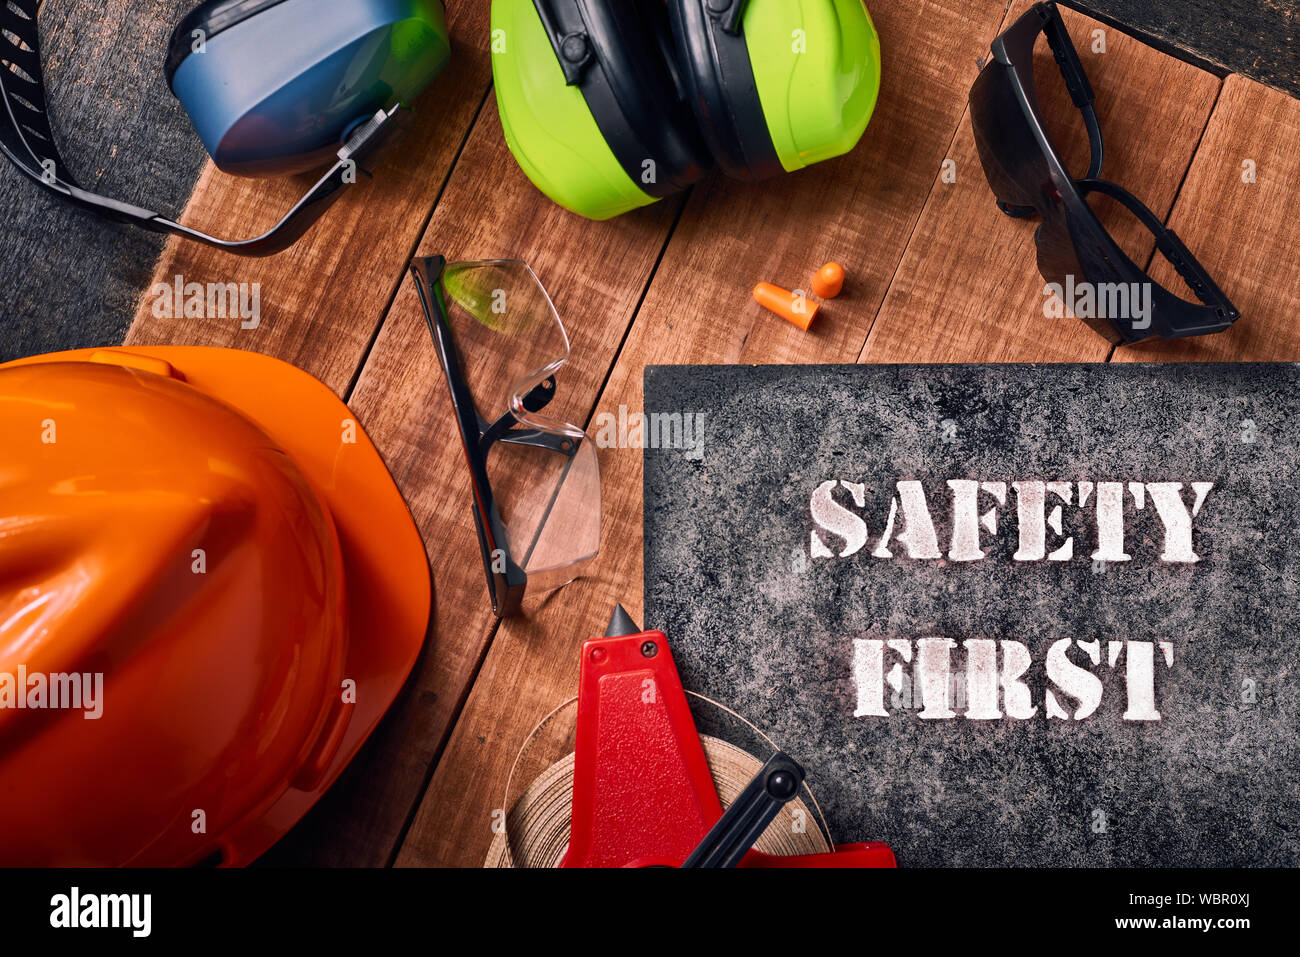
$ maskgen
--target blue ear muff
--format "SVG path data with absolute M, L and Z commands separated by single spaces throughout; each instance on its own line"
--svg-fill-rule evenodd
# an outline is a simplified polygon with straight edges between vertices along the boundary
M 244 239 L 221 238 L 183 224 L 138 204 L 106 196 L 81 186 L 60 154 L 45 89 L 37 17 L 43 0 L 1 0 L 0 5 L 0 152 L 16 169 L 45 192 L 103 218 L 182 237 L 244 256 L 270 256 L 287 248 L 303 236 L 372 163 L 400 125 L 397 114 L 438 75 L 450 57 L 449 40 L 442 0 L 207 0 L 189 13 L 173 32 L 166 67 L 167 79 L 218 166 L 229 172 L 251 175 L 289 174 L 329 166 L 315 184 L 267 233 Z
M 352 130 L 381 110 L 412 99 L 441 72 L 451 54 L 442 0 L 208 0 L 184 18 L 173 33 L 167 63 L 167 79 L 217 166 L 226 172 L 251 176 L 292 174 L 319 167 L 333 157 Z

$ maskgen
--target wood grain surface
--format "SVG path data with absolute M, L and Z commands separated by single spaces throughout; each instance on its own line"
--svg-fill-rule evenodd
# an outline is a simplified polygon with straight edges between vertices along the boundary
M 971 11 L 929 3 L 922 10 L 879 9 L 875 16 L 885 49 L 916 52 L 916 58 L 893 61 L 893 79 L 863 144 L 851 155 L 815 173 L 791 176 L 757 190 L 717 180 L 695 191 L 671 240 L 598 405 L 599 412 L 642 409 L 642 369 L 648 364 L 728 362 L 848 362 L 858 357 L 871 323 L 894 278 L 919 212 L 931 192 L 961 116 L 970 77 L 929 68 L 937 59 L 973 65 L 1002 26 L 1005 11 L 996 3 Z M 577 687 L 577 648 L 583 639 L 600 634 L 615 602 L 622 602 L 638 620 L 642 612 L 642 463 L 637 449 L 608 449 L 601 454 L 605 514 L 602 552 L 592 575 L 565 588 L 564 596 L 525 621 L 507 621 L 498 632 L 401 850 L 398 864 L 478 864 L 488 851 L 492 811 L 500 807 L 511 762 L 533 725 Z M 762 310 L 749 300 L 749 280 L 765 277 L 794 286 L 830 257 L 842 259 L 855 281 L 845 295 L 827 304 L 808 335 Z M 1140 46 L 1127 68 L 1135 72 L 1158 69 L 1168 57 Z M 966 193 L 970 205 L 991 206 L 986 189 Z
M 260 282 L 262 325 L 244 331 L 237 320 L 159 318 L 146 287 L 127 342 L 224 344 L 274 354 L 313 372 L 349 402 L 382 452 L 424 536 L 435 580 L 434 616 L 424 653 L 398 702 L 358 758 L 315 810 L 266 859 L 267 864 L 481 865 L 510 764 L 534 723 L 576 689 L 578 646 L 602 630 L 615 601 L 642 616 L 642 467 L 638 449 L 602 449 L 603 549 L 587 576 L 500 625 L 490 613 L 470 511 L 469 488 L 444 384 L 406 269 L 412 255 L 526 259 L 550 291 L 572 338 L 572 355 L 557 384 L 579 421 L 642 406 L 642 372 L 649 363 L 1105 360 L 1111 347 L 1078 321 L 1045 319 L 1030 222 L 1010 220 L 997 211 L 980 169 L 965 111 L 967 92 L 994 36 L 1027 5 L 996 0 L 925 0 L 871 4 L 886 60 L 879 106 L 862 144 L 848 156 L 756 187 L 713 176 L 689 193 L 607 223 L 589 223 L 554 206 L 529 184 L 508 153 L 491 93 L 486 3 L 451 4 L 454 63 L 418 106 L 424 117 L 371 183 L 355 189 L 293 251 L 254 263 L 171 240 L 151 281 Z M 1295 183 L 1300 103 L 1247 79 L 1219 77 L 1142 44 L 1107 25 L 1065 12 L 1095 89 L 1108 152 L 1104 175 L 1130 187 L 1175 227 L 1246 314 L 1231 334 L 1194 342 L 1117 350 L 1116 358 L 1295 358 L 1300 342 L 1286 320 L 1297 306 Z M 225 177 L 209 168 L 203 174 L 184 219 L 196 225 L 222 219 L 232 233 L 251 233 L 273 221 L 305 186 L 301 181 L 267 185 Z M 846 264 L 850 282 L 806 334 L 758 307 L 749 295 L 755 281 L 806 289 L 815 269 L 832 258 Z M 1079 157 L 1079 126 L 1059 89 L 1045 84 L 1042 98 L 1068 156 Z M 1152 244 L 1131 221 L 1098 207 L 1128 250 L 1147 259 Z M 1256 161 L 1257 183 L 1240 183 L 1241 160 Z M 1106 53 L 1091 52 L 1097 29 L 1105 30 Z M 956 182 L 944 181 L 944 159 L 951 159 Z
M 205 153 L 183 110 L 167 89 L 161 66 L 168 33 L 194 0 L 156 0 L 148 4 L 127 0 L 61 0 L 43 4 L 40 20 L 58 132 L 66 160 L 86 181 L 167 213 L 180 210 L 201 177 L 198 202 L 209 187 L 203 172 Z M 131 320 L 134 306 L 166 241 L 162 236 L 110 225 L 41 197 L 17 172 L 0 167 L 0 197 L 11 229 L 0 241 L 0 272 L 12 278 L 0 297 L 0 360 L 58 349 L 120 343 Z M 1236 72 L 1300 96 L 1300 45 L 1295 42 L 1300 0 L 1071 0 L 1071 5 L 1177 55 L 1222 73 Z M 453 14 L 470 5 L 485 6 L 490 0 L 455 0 Z M 266 196 L 269 217 L 274 190 Z
M 1154 341 L 1116 349 L 1116 361 L 1193 360 L 1244 361 L 1300 361 L 1300 196 L 1296 187 L 1300 177 L 1300 102 L 1247 78 L 1231 76 L 1225 80 L 1222 94 L 1168 222 L 1243 315 L 1226 333 L 1171 342 Z M 1151 277 L 1184 298 L 1193 298 L 1171 265 L 1157 254 L 1149 270 Z
M 465 466 L 446 387 L 413 286 L 405 278 L 352 395 L 351 405 L 386 459 L 424 536 L 434 576 L 434 617 L 430 638 L 411 684 L 363 756 L 369 768 L 354 790 L 331 798 L 310 826 L 321 830 L 322 843 L 306 848 L 308 860 L 382 864 L 395 852 L 400 830 L 421 795 L 429 769 L 461 707 L 495 627 L 479 556 Z M 505 149 L 495 108 L 484 111 L 421 242 L 420 255 L 444 254 L 455 261 L 506 257 L 526 260 L 549 288 L 560 314 L 567 317 L 573 357 L 558 376 L 556 402 L 582 409 L 576 420 L 584 422 L 628 328 L 680 203 L 674 199 L 608 223 L 589 223 L 555 206 L 528 184 Z M 528 700 L 529 688 L 521 685 L 513 699 Z M 456 819 L 457 809 L 449 806 L 445 816 Z

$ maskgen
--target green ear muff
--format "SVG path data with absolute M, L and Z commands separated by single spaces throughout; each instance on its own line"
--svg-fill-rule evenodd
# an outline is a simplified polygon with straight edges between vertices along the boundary
M 709 154 L 733 178 L 756 180 L 799 169 L 850 151 L 862 136 L 875 106 L 880 82 L 880 43 L 863 0 L 669 0 L 666 13 L 661 0 L 492 0 L 491 45 L 496 96 L 507 144 L 527 177 L 555 202 L 590 219 L 607 219 L 686 188 L 702 177 Z
M 861 138 L 874 109 L 880 82 L 879 41 L 863 0 L 670 0 L 669 7 L 677 55 L 687 80 L 690 103 L 715 160 L 731 178 L 759 181 L 849 152 Z
M 493 0 L 491 23 L 493 73 L 498 107 L 508 146 L 529 179 L 559 205 L 592 219 L 606 219 L 683 190 L 704 175 L 705 155 L 687 109 L 681 103 L 664 57 L 668 33 L 666 20 L 657 4 L 609 4 L 600 0 Z
M 744 19 L 744 33 L 767 128 L 783 168 L 792 172 L 851 151 L 861 139 L 875 108 L 881 80 L 881 58 L 879 38 L 863 0 L 750 0 Z

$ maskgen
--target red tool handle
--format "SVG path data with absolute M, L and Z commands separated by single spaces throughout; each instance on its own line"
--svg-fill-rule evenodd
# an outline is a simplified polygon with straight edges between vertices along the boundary
M 722 813 L 707 762 L 664 634 L 652 631 L 634 635 L 588 640 L 582 649 L 575 751 L 575 773 L 570 844 L 563 865 L 568 867 L 644 866 L 658 864 L 679 867 Z
M 590 639 L 581 651 L 570 840 L 563 867 L 681 866 L 722 816 L 722 810 L 700 739 L 665 635 L 657 630 Z M 833 853 L 788 857 L 749 851 L 740 862 L 742 867 L 895 867 L 895 859 L 887 844 L 843 844 Z M 610 631 L 631 631 L 635 628 L 620 607 Z

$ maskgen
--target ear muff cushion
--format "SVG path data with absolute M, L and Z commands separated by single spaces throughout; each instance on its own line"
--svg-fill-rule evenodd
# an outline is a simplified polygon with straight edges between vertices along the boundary
M 690 111 L 676 88 L 669 58 L 672 48 L 668 19 L 659 0 L 637 3 L 610 3 L 606 0 L 575 0 L 590 39 L 596 63 L 590 79 L 604 82 L 583 82 L 584 95 L 605 136 L 621 162 L 649 194 L 662 197 L 676 193 L 697 181 L 703 175 L 707 156 Z M 646 163 L 653 160 L 653 177 Z
M 579 84 L 568 85 L 534 0 L 493 0 L 491 38 L 495 93 L 507 143 L 522 170 L 548 197 L 571 211 L 593 219 L 608 219 L 684 188 L 702 176 L 704 152 L 687 111 L 678 101 L 653 32 L 658 26 L 636 5 L 623 3 L 611 5 L 594 0 L 549 0 L 552 13 L 563 18 L 563 27 L 585 34 L 591 56 Z
M 743 29 L 739 35 L 728 34 L 708 10 L 710 0 L 669 0 L 669 11 L 678 63 L 699 128 L 717 164 L 731 177 L 746 180 L 767 179 L 783 171 L 767 128 Z M 777 0 L 781 2 L 800 2 L 796 0 Z
M 790 172 L 851 151 L 860 140 L 874 111 L 881 80 L 880 41 L 863 0 L 751 0 L 743 21 L 756 85 L 769 132 L 783 167 Z

